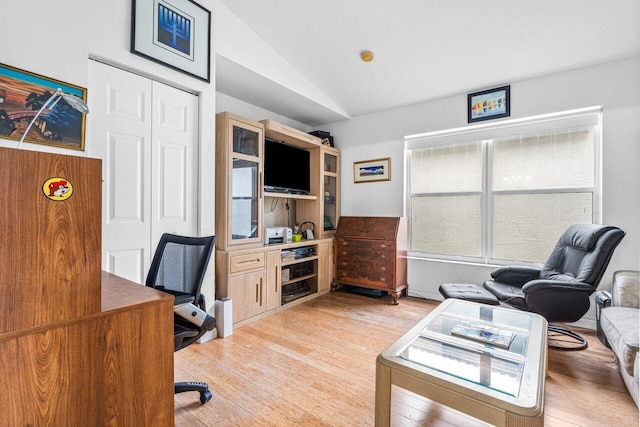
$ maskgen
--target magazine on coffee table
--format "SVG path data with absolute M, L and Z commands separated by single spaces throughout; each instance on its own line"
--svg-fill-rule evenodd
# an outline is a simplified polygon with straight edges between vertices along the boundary
M 470 339 L 489 344 L 502 348 L 508 349 L 515 335 L 513 332 L 484 324 L 476 323 L 465 321 L 460 321 L 451 331 L 452 335 Z

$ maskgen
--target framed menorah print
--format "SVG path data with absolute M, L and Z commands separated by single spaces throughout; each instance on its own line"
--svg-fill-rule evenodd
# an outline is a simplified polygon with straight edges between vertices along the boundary
M 132 53 L 162 64 L 210 83 L 210 57 L 211 15 L 210 11 L 191 0 L 132 0 L 131 50 Z

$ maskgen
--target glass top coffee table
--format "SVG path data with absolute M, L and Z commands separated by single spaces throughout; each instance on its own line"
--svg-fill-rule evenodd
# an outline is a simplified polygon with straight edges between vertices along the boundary
M 376 426 L 390 425 L 391 385 L 398 386 L 497 426 L 542 426 L 544 389 L 547 361 L 547 320 L 536 314 L 506 308 L 453 299 L 447 299 L 376 358 Z

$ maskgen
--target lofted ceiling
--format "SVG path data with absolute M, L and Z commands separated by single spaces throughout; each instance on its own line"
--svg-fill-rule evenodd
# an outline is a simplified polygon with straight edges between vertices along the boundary
M 284 78 L 268 78 L 219 55 L 216 60 L 216 87 L 218 91 L 312 126 L 452 95 L 480 90 L 535 76 L 597 64 L 640 54 L 640 0 L 484 0 L 220 0 L 230 11 L 331 102 L 327 103 L 291 89 Z M 376 58 L 368 64 L 360 60 L 362 50 L 372 50 Z

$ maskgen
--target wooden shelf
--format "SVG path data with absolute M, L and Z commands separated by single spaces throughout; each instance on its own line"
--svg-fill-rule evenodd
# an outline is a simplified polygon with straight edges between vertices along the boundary
M 306 149 L 313 148 L 317 148 L 321 146 L 321 139 L 315 136 L 283 124 L 270 120 L 262 120 L 261 123 L 263 123 L 265 128 L 266 136 L 270 138 L 276 139 L 297 147 Z
M 282 282 L 282 284 L 280 285 L 285 286 L 294 283 L 309 279 L 317 276 L 317 274 L 313 273 L 311 274 L 310 274 L 302 276 Z
M 316 260 L 320 258 L 317 256 L 309 256 L 311 257 L 300 258 L 292 260 L 287 260 L 283 259 L 281 263 L 282 266 L 286 266 L 296 264 L 303 262 Z
M 311 195 L 295 194 L 287 193 L 269 192 L 265 191 L 264 194 L 265 197 L 284 198 L 290 199 L 307 200 L 316 200 L 319 198 L 315 195 Z

